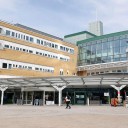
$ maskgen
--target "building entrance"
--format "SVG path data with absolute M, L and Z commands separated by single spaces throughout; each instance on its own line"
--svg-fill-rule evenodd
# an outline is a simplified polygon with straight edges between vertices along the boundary
M 23 104 L 28 104 L 32 105 L 33 103 L 33 92 L 24 92 L 23 95 L 24 99 L 23 97 Z
M 75 104 L 79 104 L 81 105 L 84 104 L 82 105 L 86 104 L 86 100 L 87 96 L 86 98 L 86 92 L 80 91 L 75 91 L 74 94 L 75 98 L 74 96 L 74 102 Z

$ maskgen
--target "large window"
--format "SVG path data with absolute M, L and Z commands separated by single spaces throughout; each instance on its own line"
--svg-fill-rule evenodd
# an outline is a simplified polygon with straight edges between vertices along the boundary
M 79 51 L 79 60 L 78 64 L 81 65 L 92 64 L 105 63 L 110 62 L 123 61 L 127 60 L 128 57 L 126 56 L 127 52 L 126 54 L 126 48 L 128 48 L 128 39 L 127 41 L 126 36 L 123 36 L 123 38 L 118 38 L 121 36 L 118 36 L 114 37 L 109 37 L 108 39 L 106 38 L 101 40 L 101 39 L 98 41 L 93 41 L 93 43 L 87 42 L 85 42 L 86 45 L 82 44 L 85 46 L 83 48 L 81 44 L 77 46 L 80 48 Z M 86 61 L 83 61 L 84 60 Z

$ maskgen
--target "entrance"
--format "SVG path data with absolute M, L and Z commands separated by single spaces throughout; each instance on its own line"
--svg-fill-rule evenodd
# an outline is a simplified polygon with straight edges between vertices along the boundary
M 82 105 L 86 104 L 86 92 L 77 91 L 75 92 L 74 93 L 75 98 L 74 96 L 75 103 L 74 101 L 75 104 L 80 104 L 80 105 L 84 104 Z
M 23 104 L 28 104 L 32 105 L 33 103 L 33 92 L 24 92 L 24 96 L 22 97 L 24 97 L 23 102 Z

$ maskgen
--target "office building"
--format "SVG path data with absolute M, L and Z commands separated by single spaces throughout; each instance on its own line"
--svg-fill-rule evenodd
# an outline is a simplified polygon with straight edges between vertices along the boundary
M 57 76 L 61 75 L 68 76 L 74 75 L 76 74 L 77 54 L 77 46 L 74 45 L 66 42 L 62 40 L 62 39 L 46 33 L 39 31 L 23 25 L 17 24 L 11 24 L 6 22 L 0 21 L 0 75 L 22 76 L 29 76 L 33 77 L 42 76 Z

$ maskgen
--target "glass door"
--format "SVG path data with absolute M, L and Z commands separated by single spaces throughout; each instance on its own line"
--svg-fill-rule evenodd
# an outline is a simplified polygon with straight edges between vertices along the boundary
M 74 96 L 75 104 L 84 104 L 82 105 L 86 104 L 86 93 L 84 92 L 78 91 L 80 92 L 75 92 L 75 98 Z
M 28 104 L 32 105 L 33 103 L 33 92 L 24 92 L 24 97 L 23 104 Z

